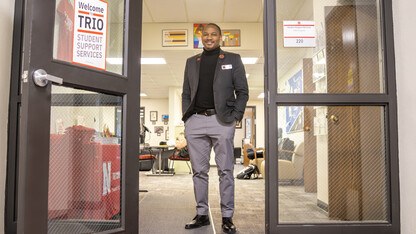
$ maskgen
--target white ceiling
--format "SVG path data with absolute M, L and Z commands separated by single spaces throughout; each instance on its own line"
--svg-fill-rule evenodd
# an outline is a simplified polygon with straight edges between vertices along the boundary
M 263 0 L 159 0 L 144 0 L 143 11 L 143 23 L 195 23 L 204 22 L 227 23 L 259 23 L 263 22 Z M 182 85 L 186 58 L 201 52 L 201 50 L 170 50 L 150 51 L 142 50 L 142 57 L 162 57 L 166 59 L 167 65 L 142 65 L 142 83 L 141 90 L 149 96 L 144 98 L 168 98 L 168 86 L 174 86 L 181 87 Z M 260 100 L 256 97 L 263 92 L 264 82 L 264 58 L 262 50 L 256 51 L 250 51 L 238 50 L 237 52 L 243 57 L 258 57 L 260 58 L 256 64 L 250 65 L 245 65 L 246 73 L 250 74 L 248 81 L 251 100 Z M 311 0 L 278 0 L 277 4 L 286 6 L 280 10 L 278 14 L 278 22 L 281 19 L 290 19 L 296 17 L 302 9 L 306 2 Z M 277 67 L 288 69 L 296 63 L 303 54 L 289 54 L 290 59 L 281 59 Z M 229 47 L 224 49 L 228 51 L 234 51 Z
M 262 22 L 263 15 L 262 17 L 263 0 L 182 0 L 144 0 L 143 13 L 143 22 L 148 23 L 155 23 L 190 22 L 258 22 Z

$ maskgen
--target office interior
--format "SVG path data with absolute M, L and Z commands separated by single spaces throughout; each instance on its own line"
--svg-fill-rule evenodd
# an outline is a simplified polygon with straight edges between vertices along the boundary
M 181 120 L 181 91 L 186 58 L 202 52 L 201 48 L 194 48 L 194 23 L 216 22 L 224 31 L 239 30 L 241 40 L 239 46 L 222 46 L 223 50 L 239 53 L 243 59 L 246 70 L 250 93 L 245 116 L 235 134 L 235 175 L 250 164 L 256 164 L 260 172 L 257 178 L 236 181 L 236 208 L 235 223 L 241 233 L 265 233 L 265 161 L 263 157 L 251 161 L 247 157 L 247 147 L 258 151 L 265 150 L 263 7 L 263 1 L 244 1 L 244 5 L 231 1 L 218 1 L 210 3 L 187 1 L 171 1 L 167 2 L 146 0 L 143 3 L 142 58 L 162 58 L 161 64 L 148 64 L 142 59 L 140 113 L 141 125 L 147 127 L 149 131 L 142 130 L 143 138 L 139 144 L 145 146 L 173 145 L 184 129 L 184 124 Z M 384 149 L 386 134 L 383 129 L 385 123 L 383 107 L 357 106 L 332 107 L 324 105 L 310 106 L 278 106 L 277 119 L 279 141 L 289 145 L 279 157 L 279 170 L 288 174 L 279 174 L 279 222 L 289 224 L 314 223 L 331 223 L 335 224 L 365 222 L 388 223 L 387 169 L 384 163 L 388 153 Z M 186 161 L 175 161 L 172 167 L 162 172 L 169 176 L 148 176 L 158 173 L 158 159 L 152 159 L 150 168 L 147 162 L 139 173 L 140 190 L 139 226 L 150 232 L 159 228 L 180 230 L 194 215 L 191 175 Z M 53 100 L 51 118 L 51 135 L 67 135 L 68 130 L 89 132 L 95 141 L 103 145 L 119 145 L 121 136 L 122 100 L 115 96 L 69 88 L 53 86 Z M 411 222 L 411 213 L 416 207 L 408 195 L 416 193 L 411 185 L 412 171 L 409 167 L 413 161 L 409 145 L 412 134 L 401 122 L 411 122 L 414 111 L 405 107 L 406 100 L 415 98 L 414 94 L 406 88 L 414 84 L 407 69 L 410 63 L 410 53 L 403 47 L 405 35 L 412 33 L 404 30 L 405 19 L 402 14 L 411 17 L 410 10 L 395 1 L 396 28 L 396 44 L 399 121 L 402 212 L 402 233 L 411 233 L 416 229 Z M 279 93 L 324 93 L 331 92 L 329 69 L 321 65 L 329 66 L 327 45 L 323 42 L 312 48 L 283 48 L 283 38 L 278 36 L 277 57 Z M 283 20 L 301 20 L 315 21 L 318 34 L 324 32 L 325 11 L 323 7 L 349 5 L 349 1 L 299 1 L 277 1 L 277 13 L 278 31 L 283 31 Z M 362 177 L 368 179 L 361 183 L 363 191 L 371 194 L 360 195 L 355 188 L 357 180 L 351 179 L 351 188 L 344 190 L 335 181 L 331 181 L 331 176 L 343 177 L 348 171 L 331 174 L 330 159 L 331 150 L 346 151 L 352 146 L 359 147 L 362 155 L 366 154 L 371 156 L 358 159 L 360 168 L 352 167 Z M 383 70 L 381 31 L 375 31 L 376 44 L 371 46 L 371 56 L 376 56 L 377 64 L 357 63 L 368 68 L 367 80 L 362 80 L 362 93 L 385 93 Z M 114 19 L 108 33 L 116 45 L 109 47 L 107 59 L 108 70 L 119 74 L 122 65 L 119 60 L 122 50 L 122 34 L 116 25 L 122 23 L 123 1 L 112 1 L 114 10 L 109 15 Z M 212 152 L 210 178 L 210 201 L 214 224 L 202 231 L 207 233 L 220 232 L 218 181 Z M 358 119 L 359 130 L 354 131 L 362 137 L 357 142 L 353 135 L 331 134 L 339 116 L 345 114 Z M 164 46 L 162 33 L 166 30 L 186 30 L 187 46 Z M 339 192 L 350 194 L 348 200 L 330 208 L 330 198 L 334 205 L 340 198 Z M 380 28 L 379 3 L 374 1 L 375 24 Z M 85 96 L 75 104 L 64 100 L 69 95 Z M 164 215 L 165 224 L 152 222 L 155 214 Z M 291 85 L 298 77 L 302 77 L 301 86 Z M 347 145 L 339 143 L 340 139 L 352 138 Z M 351 86 L 346 86 L 336 93 L 351 91 Z M 221 10 L 201 12 L 200 7 Z M 7 107 L 8 97 L 2 98 L 2 106 Z M 356 204 L 358 195 L 363 201 L 358 209 Z M 255 216 L 255 220 L 248 222 L 246 215 Z M 111 219 L 120 221 L 116 211 Z M 179 195 L 186 201 L 175 202 Z M 108 152 L 120 151 L 109 146 Z M 94 107 L 87 103 L 101 103 Z M 307 155 L 315 155 L 311 162 Z M 13 8 L 12 3 L 3 7 Z M 327 116 L 327 112 L 338 113 Z M 366 184 L 376 184 L 375 188 Z M 367 60 L 365 53 L 361 58 Z M 52 180 L 63 179 L 58 176 Z M 331 161 L 336 164 L 343 161 Z M 291 119 L 293 112 L 296 119 Z M 306 78 L 312 79 L 308 84 Z
M 201 45 L 196 45 L 194 37 L 198 34 L 198 22 L 216 22 L 224 30 L 222 49 L 241 54 L 250 91 L 250 98 L 245 116 L 235 134 L 234 144 L 235 148 L 236 174 L 253 163 L 259 171 L 259 178 L 251 185 L 263 191 L 257 200 L 247 199 L 244 203 L 261 209 L 248 212 L 259 217 L 258 226 L 254 231 L 264 232 L 264 193 L 265 161 L 262 155 L 251 161 L 247 157 L 248 147 L 259 153 L 265 148 L 264 139 L 265 132 L 264 119 L 264 91 L 263 18 L 262 1 L 249 1 L 245 4 L 236 6 L 228 2 L 219 2 L 211 9 L 224 9 L 215 15 L 207 11 L 206 15 L 197 10 L 205 6 L 201 3 L 189 2 L 183 7 L 177 2 L 144 1 L 142 33 L 141 114 L 142 138 L 141 147 L 144 158 L 139 163 L 141 180 L 139 186 L 148 192 L 141 194 L 141 203 L 151 202 L 157 196 L 152 189 L 145 189 L 151 180 L 158 180 L 157 186 L 167 186 L 169 180 L 146 178 L 149 174 L 162 175 L 175 173 L 173 180 L 182 172 L 189 177 L 189 161 L 161 162 L 164 149 L 158 149 L 159 145 L 173 146 L 184 130 L 181 112 L 181 95 L 185 62 L 188 57 L 201 53 Z M 383 107 L 354 106 L 335 107 L 323 106 L 278 106 L 279 168 L 280 204 L 279 223 L 301 223 L 388 222 L 388 202 L 386 158 Z M 314 22 L 317 35 L 316 46 L 290 47 L 284 45 L 283 36 L 278 36 L 277 47 L 278 93 L 384 93 L 382 46 L 380 29 L 368 35 L 360 33 L 371 28 L 379 28 L 380 14 L 380 5 L 375 1 L 364 7 L 363 13 L 359 10 L 349 10 L 350 5 L 361 6 L 352 2 L 340 3 L 336 1 L 283 1 L 277 3 L 278 32 L 283 32 L 284 20 L 300 19 L 304 22 Z M 74 125 L 95 129 L 96 135 L 102 131 L 111 137 L 96 136 L 94 141 L 104 144 L 119 144 L 121 118 L 116 116 L 121 107 L 121 103 L 115 106 L 92 108 L 59 106 L 52 108 L 51 128 L 58 132 Z M 334 42 L 328 42 L 330 33 L 337 34 L 329 25 L 349 20 L 340 14 L 357 14 L 353 24 L 361 37 L 372 37 L 372 46 L 359 41 L 357 50 L 344 46 L 348 53 L 343 56 L 359 56 L 359 60 L 348 67 L 348 86 L 334 75 L 344 70 L 335 71 L 331 66 L 338 67 L 345 61 L 330 53 L 329 48 Z M 112 3 L 110 17 L 111 24 L 109 28 L 110 41 L 115 44 L 109 47 L 107 62 L 109 71 L 121 74 L 122 60 L 120 54 L 122 46 L 122 35 L 118 26 L 122 18 L 123 1 Z M 175 46 L 164 41 L 166 31 L 182 31 L 186 31 L 187 43 Z M 353 43 L 354 32 L 343 30 L 345 43 Z M 164 215 L 169 216 L 169 203 L 176 195 L 172 193 L 172 199 L 165 198 Z M 237 189 L 237 198 L 244 199 L 251 189 L 241 190 Z M 244 220 L 238 218 L 238 205 L 235 224 L 244 230 Z M 347 118 L 340 132 L 336 118 Z M 66 92 L 55 86 L 53 92 L 57 97 Z M 215 155 L 212 151 L 210 162 L 215 172 Z M 220 214 L 213 211 L 213 223 L 220 223 L 217 219 Z M 354 160 L 338 160 L 337 153 Z M 144 207 L 141 211 L 142 217 L 147 217 L 149 212 Z M 211 198 L 211 204 L 220 202 Z M 349 127 L 348 121 L 356 121 Z M 349 149 L 357 146 L 358 151 Z M 59 47 L 56 54 L 59 60 Z M 347 163 L 353 163 L 350 169 Z M 69 110 L 70 114 L 60 109 Z M 210 185 L 218 186 L 217 182 Z

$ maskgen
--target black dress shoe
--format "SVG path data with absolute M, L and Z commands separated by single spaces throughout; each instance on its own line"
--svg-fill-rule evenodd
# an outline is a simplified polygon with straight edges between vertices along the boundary
M 185 225 L 185 229 L 192 229 L 201 227 L 206 225 L 210 225 L 210 221 L 208 215 L 196 215 L 194 219 L 189 223 Z
M 223 232 L 228 233 L 236 233 L 236 228 L 232 221 L 232 218 L 228 218 L 224 217 L 222 219 L 222 228 Z

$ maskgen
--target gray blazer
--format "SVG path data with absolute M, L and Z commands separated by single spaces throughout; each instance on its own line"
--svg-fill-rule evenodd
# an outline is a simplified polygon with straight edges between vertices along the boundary
M 244 67 L 240 55 L 234 53 L 222 51 L 221 49 L 215 72 L 213 86 L 215 108 L 217 115 L 221 121 L 228 123 L 235 121 L 242 121 L 249 95 L 247 80 Z M 182 120 L 185 121 L 193 114 L 192 111 L 194 107 L 196 94 L 198 88 L 200 63 L 201 53 L 187 59 L 184 77 L 182 97 L 182 110 L 183 116 Z

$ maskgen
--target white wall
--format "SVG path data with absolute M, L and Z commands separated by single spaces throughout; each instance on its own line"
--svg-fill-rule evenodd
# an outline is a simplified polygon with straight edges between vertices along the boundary
M 166 141 L 165 138 L 165 132 L 168 126 L 170 125 L 164 125 L 164 124 L 161 118 L 161 115 L 165 115 L 165 114 L 169 115 L 169 100 L 167 99 L 148 99 L 142 98 L 140 103 L 141 107 L 145 107 L 145 126 L 148 127 L 151 132 L 152 133 L 146 133 L 146 136 L 145 143 L 149 143 L 152 146 L 159 145 L 160 141 Z M 150 111 L 157 111 L 158 116 L 157 120 L 154 126 L 150 120 Z M 164 130 L 164 131 L 159 137 L 154 131 L 154 127 L 157 126 L 163 126 Z M 169 129 L 169 131 L 174 131 L 174 129 Z
M 7 125 L 8 113 L 9 97 L 10 77 L 11 59 L 12 37 L 13 29 L 12 31 L 14 12 L 14 0 L 4 0 L 0 2 L 0 70 L 4 76 L 0 80 L 0 233 L 3 233 L 4 229 L 5 182 L 6 180 L 6 167 L 7 145 Z
M 411 234 L 416 233 L 416 224 L 415 220 L 416 208 L 416 172 L 415 168 L 416 164 L 416 159 L 415 146 L 416 138 L 414 128 L 414 124 L 416 120 L 416 94 L 415 89 L 416 85 L 415 70 L 414 71 L 415 64 L 416 44 L 413 42 L 416 35 L 414 28 L 414 22 L 416 22 L 416 2 L 413 0 L 397 0 L 393 2 L 393 8 L 395 43 L 396 75 L 397 84 L 398 106 L 399 148 L 400 185 L 401 211 L 401 234 Z

